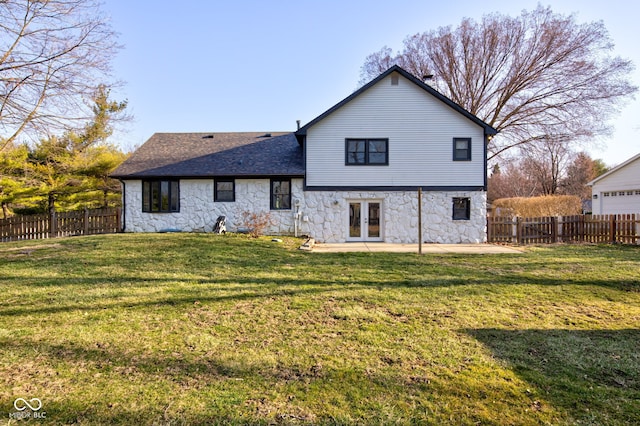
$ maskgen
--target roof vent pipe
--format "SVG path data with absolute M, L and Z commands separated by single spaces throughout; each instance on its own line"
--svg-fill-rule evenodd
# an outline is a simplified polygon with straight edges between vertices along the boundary
M 301 120 L 296 120 L 297 126 L 297 130 L 300 130 L 301 124 Z

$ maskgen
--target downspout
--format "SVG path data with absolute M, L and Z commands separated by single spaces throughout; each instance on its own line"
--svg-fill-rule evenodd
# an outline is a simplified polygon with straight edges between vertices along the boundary
M 122 227 L 121 231 L 124 233 L 126 230 L 126 184 L 124 180 L 120 179 L 119 179 L 122 186 L 122 209 L 121 213 L 122 217 Z
M 298 237 L 299 223 L 301 213 L 300 210 L 300 200 L 295 198 L 294 203 L 294 208 L 295 206 L 294 215 L 294 235 L 296 238 Z

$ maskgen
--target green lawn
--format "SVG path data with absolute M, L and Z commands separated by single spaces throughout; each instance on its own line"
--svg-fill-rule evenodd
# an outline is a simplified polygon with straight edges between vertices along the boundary
M 47 420 L 32 419 L 32 424 L 326 424 L 554 424 L 607 425 L 640 424 L 640 247 L 571 245 L 527 248 L 526 253 L 510 255 L 433 255 L 366 253 L 319 254 L 295 250 L 302 241 L 288 238 L 281 243 L 235 235 L 165 234 L 157 235 L 114 235 L 0 244 L 0 423 L 14 423 L 16 398 L 40 398 Z

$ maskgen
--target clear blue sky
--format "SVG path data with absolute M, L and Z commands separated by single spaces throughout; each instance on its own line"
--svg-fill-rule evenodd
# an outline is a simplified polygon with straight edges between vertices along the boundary
M 348 95 L 357 87 L 360 69 L 366 56 L 386 45 L 398 51 L 405 36 L 444 26 L 456 26 L 464 16 L 480 20 L 483 14 L 497 11 L 514 16 L 537 7 L 537 0 L 485 1 L 390 1 L 330 0 L 315 1 L 265 0 L 226 1 L 212 0 L 153 1 L 107 0 L 102 8 L 110 17 L 124 47 L 114 62 L 114 76 L 126 84 L 111 96 L 118 100 L 127 99 L 134 119 L 114 140 L 126 149 L 139 145 L 156 132 L 293 131 L 298 119 L 305 124 Z M 638 34 L 639 3 L 625 0 L 596 1 L 592 0 L 553 0 L 552 9 L 561 14 L 577 13 L 578 22 L 603 21 L 616 45 L 616 54 L 632 60 L 640 68 L 640 44 Z M 640 99 L 628 103 L 613 123 L 616 130 L 612 138 L 606 139 L 589 149 L 590 154 L 610 165 L 617 164 L 640 152 Z M 640 69 L 633 74 L 634 84 L 640 86 Z

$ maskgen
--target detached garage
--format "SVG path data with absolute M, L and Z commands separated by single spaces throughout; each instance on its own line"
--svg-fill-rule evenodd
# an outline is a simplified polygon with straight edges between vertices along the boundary
M 640 153 L 595 179 L 587 184 L 592 187 L 592 214 L 619 214 L 640 213 Z

